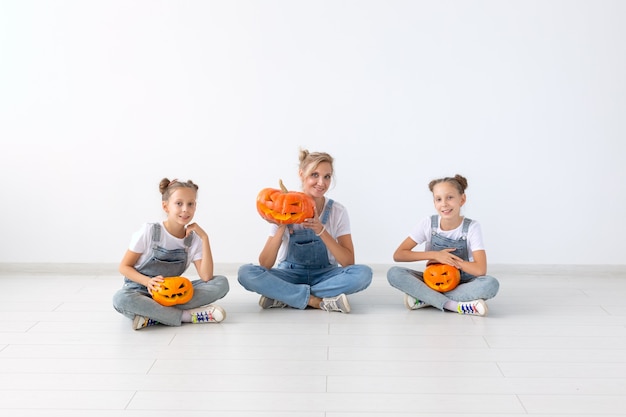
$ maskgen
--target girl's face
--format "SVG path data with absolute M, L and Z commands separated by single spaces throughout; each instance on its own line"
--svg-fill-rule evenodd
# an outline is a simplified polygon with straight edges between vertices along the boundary
M 167 215 L 169 221 L 185 226 L 193 219 L 196 209 L 196 191 L 190 188 L 181 187 L 172 193 L 168 201 L 162 201 L 163 208 Z
M 328 162 L 321 162 L 316 168 L 305 177 L 304 178 L 302 170 L 300 173 L 302 184 L 303 192 L 315 198 L 323 197 L 328 188 L 330 187 L 332 175 L 332 165 Z
M 461 216 L 461 208 L 465 203 L 467 195 L 459 193 L 458 189 L 452 184 L 448 182 L 440 182 L 433 187 L 434 204 L 435 208 L 442 218 L 453 218 Z

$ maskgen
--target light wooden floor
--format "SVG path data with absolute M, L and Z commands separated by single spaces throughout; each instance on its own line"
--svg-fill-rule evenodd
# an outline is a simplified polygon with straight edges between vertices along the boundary
M 131 330 L 130 321 L 111 309 L 111 296 L 123 283 L 114 265 L 0 265 L 0 415 L 9 417 L 140 416 L 264 417 L 499 416 L 626 416 L 626 267 L 491 266 L 490 273 L 501 280 L 500 294 L 489 302 L 489 317 L 467 317 L 431 309 L 406 311 L 401 293 L 387 285 L 385 265 L 374 266 L 374 282 L 366 291 L 349 297 L 354 311 L 348 315 L 311 310 L 260 310 L 257 295 L 244 290 L 236 281 L 237 265 L 219 265 L 216 272 L 228 276 L 232 290 L 219 304 L 229 313 L 224 323 L 173 327 L 157 326 L 137 331 Z

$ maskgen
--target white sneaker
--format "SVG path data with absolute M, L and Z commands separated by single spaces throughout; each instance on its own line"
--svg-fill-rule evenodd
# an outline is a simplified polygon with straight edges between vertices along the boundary
M 419 300 L 414 297 L 410 296 L 409 294 L 405 294 L 404 297 L 404 303 L 408 310 L 414 310 L 422 308 L 429 306 L 429 305 L 424 302 Z
M 132 325 L 133 330 L 139 330 L 146 327 L 152 326 L 158 324 L 158 322 L 150 318 L 138 315 L 135 315 Z
M 485 316 L 488 311 L 487 305 L 484 300 L 480 299 L 467 302 L 459 302 L 457 309 L 458 313 L 468 315 Z
M 281 301 L 270 298 L 265 296 L 261 296 L 259 300 L 259 304 L 263 309 L 276 308 L 284 308 L 289 306 L 285 303 Z
M 214 323 L 223 321 L 226 317 L 226 313 L 224 309 L 220 307 L 215 305 L 210 304 L 191 309 L 187 311 L 191 314 L 192 323 Z
M 323 298 L 320 304 L 320 309 L 330 312 L 333 311 L 345 313 L 349 313 L 351 310 L 346 294 L 340 294 L 339 296 L 327 298 Z

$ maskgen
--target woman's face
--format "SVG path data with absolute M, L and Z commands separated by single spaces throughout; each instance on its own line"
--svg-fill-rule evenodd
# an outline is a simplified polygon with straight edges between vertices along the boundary
M 314 198 L 323 196 L 330 186 L 332 177 L 332 165 L 328 162 L 321 162 L 317 167 L 305 176 L 303 172 L 300 172 L 302 183 L 302 188 L 304 193 L 309 195 Z

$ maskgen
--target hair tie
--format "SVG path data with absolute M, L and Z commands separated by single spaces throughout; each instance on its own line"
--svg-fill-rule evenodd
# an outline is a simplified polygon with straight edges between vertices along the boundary
M 174 179 L 169 182 L 168 187 L 169 187 L 173 184 L 179 181 L 177 180 L 179 179 Z

